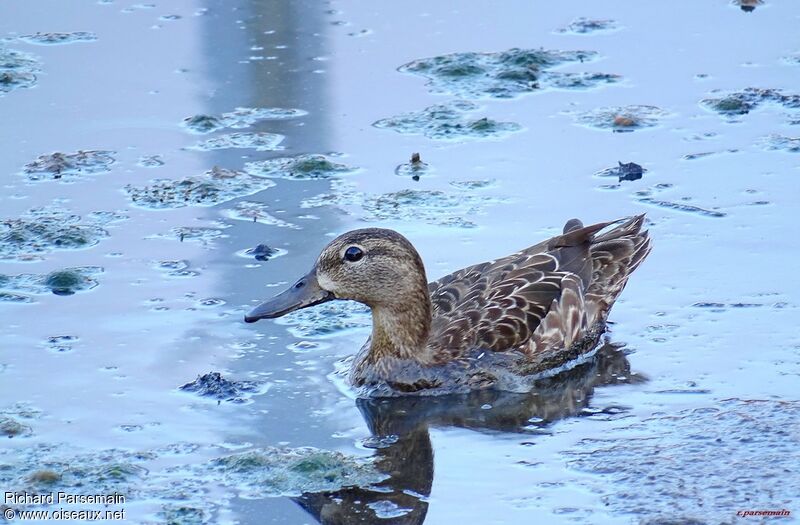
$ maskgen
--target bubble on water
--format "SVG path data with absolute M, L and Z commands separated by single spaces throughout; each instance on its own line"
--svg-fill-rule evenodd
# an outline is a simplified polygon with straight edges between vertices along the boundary
M 20 88 L 29 88 L 34 86 L 37 82 L 36 74 L 40 71 L 38 60 L 31 55 L 23 52 L 7 48 L 0 44 L 0 96 Z
M 499 122 L 486 117 L 475 119 L 468 118 L 466 114 L 478 110 L 479 106 L 467 101 L 458 101 L 450 103 L 431 106 L 420 111 L 406 113 L 374 122 L 373 126 L 383 129 L 392 129 L 402 134 L 423 135 L 429 138 L 440 140 L 460 140 L 494 138 L 502 137 L 521 130 L 521 125 L 511 122 Z
M 664 117 L 669 116 L 667 112 L 655 106 L 641 105 L 632 105 L 628 106 L 604 107 L 589 111 L 575 114 L 575 121 L 581 124 L 600 129 L 610 129 L 616 132 L 627 132 L 656 126 Z
M 227 209 L 222 212 L 223 215 L 231 219 L 240 220 L 293 229 L 302 229 L 298 226 L 276 217 L 267 211 L 270 207 L 263 202 L 247 201 L 240 201 L 231 209 Z
M 94 32 L 79 31 L 75 32 L 39 32 L 19 37 L 19 39 L 31 44 L 48 45 L 59 45 L 80 42 L 91 42 L 97 40 L 97 36 Z
M 106 214 L 123 219 L 123 215 L 112 212 L 94 212 L 88 216 L 86 221 L 62 208 L 50 206 L 32 209 L 15 219 L 5 219 L 0 221 L 0 260 L 8 259 L 29 260 L 36 257 L 40 254 L 63 249 L 78 249 L 93 246 L 110 234 L 101 225 L 114 221 Z
M 279 144 L 283 141 L 285 137 L 279 134 L 263 132 L 238 132 L 210 138 L 195 145 L 189 148 L 202 151 L 208 151 L 222 149 L 231 149 L 235 148 L 246 149 L 254 149 L 257 151 L 275 151 L 279 149 Z
M 246 163 L 244 167 L 245 172 L 255 176 L 281 178 L 292 180 L 312 180 L 327 179 L 341 175 L 355 172 L 356 168 L 331 161 L 328 157 L 318 154 L 304 154 L 291 157 L 284 157 Z
M 35 181 L 52 180 L 70 180 L 76 177 L 105 173 L 111 171 L 111 166 L 115 161 L 115 151 L 97 150 L 80 150 L 74 153 L 65 153 L 57 152 L 40 156 L 35 160 L 23 166 L 23 172 L 29 180 Z
M 216 166 L 202 175 L 177 180 L 163 179 L 154 180 L 151 185 L 142 187 L 127 185 L 125 189 L 134 204 L 147 208 L 178 208 L 192 205 L 199 206 L 212 206 L 235 198 L 253 194 L 276 185 L 266 178 L 255 177 L 240 171 L 224 169 Z
M 400 67 L 398 71 L 424 75 L 432 92 L 447 93 L 466 98 L 509 98 L 549 87 L 570 88 L 588 88 L 619 81 L 619 75 L 596 73 L 568 73 L 552 71 L 554 67 L 564 64 L 592 60 L 598 56 L 594 51 L 568 51 L 524 49 L 514 48 L 503 52 L 487 53 L 466 52 L 439 56 L 413 61 Z
M 609 33 L 619 30 L 619 26 L 615 20 L 607 19 L 594 19 L 583 17 L 578 17 L 569 24 L 556 30 L 557 33 L 575 35 L 585 35 L 599 33 Z
M 761 144 L 768 150 L 775 150 L 793 153 L 800 153 L 800 137 L 790 137 L 778 134 L 772 134 L 761 139 Z
M 298 310 L 276 320 L 277 324 L 287 325 L 291 334 L 298 338 L 323 338 L 346 330 L 367 328 L 372 325 L 368 307 L 352 301 L 335 301 L 304 309 Z
M 676 414 L 656 416 L 610 431 L 620 435 L 608 435 L 601 439 L 585 439 L 566 453 L 571 468 L 601 477 L 598 483 L 585 478 L 602 496 L 603 503 L 614 511 L 635 516 L 636 523 L 701 523 L 730 521 L 731 509 L 739 509 L 745 501 L 747 508 L 781 508 L 793 502 L 800 491 L 800 479 L 792 473 L 786 458 L 795 457 L 800 445 L 800 434 L 793 431 L 800 416 L 800 402 L 787 401 L 728 399 L 709 407 L 684 410 Z M 758 487 L 758 496 L 754 499 L 753 487 Z
M 183 122 L 183 126 L 194 133 L 204 134 L 225 128 L 231 128 L 235 129 L 248 127 L 260 121 L 283 120 L 301 117 L 307 115 L 306 111 L 300 109 L 286 108 L 256 108 L 241 107 L 218 116 L 200 114 L 188 117 Z
M 342 208 L 357 207 L 363 209 L 362 219 L 369 222 L 391 220 L 420 221 L 434 225 L 464 228 L 473 228 L 477 225 L 465 217 L 480 214 L 488 206 L 504 202 L 501 198 L 474 194 L 466 191 L 456 192 L 447 192 L 436 190 L 415 190 L 409 189 L 383 194 L 373 195 L 355 191 L 354 186 L 336 180 L 332 186 L 333 192 L 316 196 L 302 202 L 302 207 L 335 206 Z
M 800 94 L 786 93 L 780 89 L 758 88 L 747 88 L 740 91 L 730 92 L 721 97 L 706 98 L 701 101 L 701 105 L 731 120 L 735 120 L 764 104 L 778 105 L 788 109 L 800 109 Z

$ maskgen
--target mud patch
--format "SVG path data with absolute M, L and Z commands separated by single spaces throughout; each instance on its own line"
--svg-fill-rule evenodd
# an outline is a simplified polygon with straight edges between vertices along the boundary
M 566 88 L 590 88 L 619 81 L 619 75 L 599 73 L 568 73 L 551 71 L 555 66 L 592 60 L 598 56 L 594 51 L 568 51 L 524 49 L 514 48 L 503 52 L 487 53 L 457 53 L 416 60 L 400 67 L 398 71 L 421 75 L 428 79 L 427 84 L 432 92 L 452 94 L 464 98 L 510 98 L 549 87 Z
M 470 140 L 502 137 L 521 130 L 521 125 L 511 122 L 499 122 L 485 117 L 474 120 L 467 118 L 467 114 L 478 110 L 480 106 L 463 100 L 450 103 L 431 106 L 420 111 L 406 113 L 374 122 L 373 126 L 383 129 L 392 129 L 402 134 L 415 135 L 423 135 L 431 139 L 444 140 Z
M 244 167 L 245 172 L 262 177 L 281 178 L 291 180 L 314 180 L 327 179 L 356 171 L 356 169 L 344 164 L 334 162 L 324 155 L 314 154 L 305 154 L 291 157 L 284 157 L 246 163 Z
M 268 211 L 269 207 L 266 203 L 252 201 L 242 201 L 236 203 L 235 208 L 224 210 L 223 215 L 228 218 L 253 222 L 269 225 L 294 229 L 300 229 L 300 226 L 294 224 L 283 220 L 276 217 Z
M 182 125 L 191 132 L 198 134 L 204 134 L 225 128 L 239 129 L 248 127 L 260 121 L 266 121 L 283 120 L 301 117 L 307 115 L 306 111 L 298 109 L 286 108 L 250 108 L 242 107 L 218 116 L 210 115 L 196 115 L 185 118 Z
M 266 178 L 255 177 L 240 171 L 224 169 L 216 166 L 200 176 L 177 180 L 161 179 L 156 180 L 149 186 L 142 187 L 126 186 L 125 189 L 133 203 L 141 207 L 154 209 L 179 208 L 192 205 L 197 206 L 212 206 L 235 198 L 253 194 L 276 185 Z
M 98 212 L 91 214 L 86 220 L 61 208 L 51 207 L 33 208 L 18 218 L 1 220 L 0 225 L 0 260 L 10 260 L 27 261 L 41 259 L 41 254 L 57 250 L 86 248 L 94 245 L 110 234 L 102 227 L 107 223 L 125 217 L 113 212 Z
M 276 320 L 278 324 L 287 325 L 290 333 L 297 338 L 322 338 L 353 329 L 365 329 L 372 325 L 368 307 L 352 301 L 334 301 L 310 308 L 296 311 Z
M 741 91 L 732 92 L 720 97 L 703 99 L 700 105 L 731 120 L 746 114 L 762 105 L 769 104 L 777 105 L 789 109 L 800 109 L 800 94 L 788 94 L 778 89 L 747 88 Z
M 26 274 L 10 275 L 0 274 L 0 291 L 4 292 L 40 295 L 52 293 L 56 295 L 71 295 L 94 288 L 99 283 L 93 278 L 103 272 L 103 268 L 94 266 L 86 266 L 84 267 L 72 267 L 54 271 L 47 274 Z
M 31 55 L 15 50 L 6 48 L 0 43 L 0 96 L 20 88 L 29 88 L 34 86 L 37 82 L 36 74 L 40 69 L 38 60 Z
M 213 478 L 222 477 L 224 484 L 230 487 L 237 487 L 240 497 L 251 498 L 262 498 L 266 496 L 297 496 L 309 492 L 327 492 L 351 486 L 367 488 L 387 478 L 377 470 L 369 458 L 354 458 L 337 452 L 305 447 L 291 449 L 268 447 L 228 456 L 214 460 L 206 467 Z
M 263 132 L 238 132 L 214 137 L 201 142 L 189 148 L 202 151 L 209 151 L 223 149 L 254 149 L 257 151 L 274 151 L 280 149 L 279 144 L 283 141 L 285 137 L 279 134 Z
M 265 383 L 258 381 L 235 381 L 226 379 L 218 372 L 210 372 L 196 378 L 196 380 L 181 386 L 180 390 L 187 392 L 191 392 L 203 397 L 209 397 L 215 399 L 219 402 L 226 401 L 234 403 L 245 403 L 253 394 L 264 393 Z
M 409 189 L 383 194 L 373 195 L 355 191 L 354 186 L 335 180 L 332 193 L 319 195 L 302 202 L 303 207 L 335 206 L 345 209 L 352 207 L 360 207 L 363 211 L 361 219 L 368 222 L 397 220 L 410 221 L 421 221 L 433 225 L 466 228 L 473 228 L 478 226 L 465 217 L 482 213 L 485 207 L 506 201 L 495 197 L 476 195 L 466 191 L 456 192 L 446 192 L 435 190 L 415 190 Z
M 584 17 L 579 17 L 566 26 L 556 30 L 557 33 L 575 35 L 586 35 L 598 33 L 608 33 L 620 30 L 616 21 L 608 19 L 592 19 Z
M 91 42 L 97 40 L 96 34 L 92 32 L 77 31 L 79 32 L 39 32 L 32 34 L 19 37 L 18 39 L 30 44 L 45 45 L 61 45 L 80 42 Z
M 35 160 L 25 165 L 22 170 L 29 180 L 35 181 L 54 180 L 68 180 L 85 175 L 91 175 L 109 172 L 115 161 L 114 151 L 96 150 L 80 150 L 74 153 L 63 153 L 57 152 L 40 156 Z
M 599 129 L 610 129 L 615 132 L 628 132 L 656 126 L 669 113 L 655 106 L 641 105 L 632 105 L 620 107 L 605 107 L 577 114 L 575 118 L 578 123 Z
M 671 415 L 653 417 L 618 430 L 624 438 L 588 439 L 581 442 L 579 450 L 568 452 L 570 467 L 602 477 L 603 482 L 594 487 L 602 491 L 604 503 L 617 512 L 635 515 L 639 523 L 729 523 L 738 509 L 791 508 L 800 490 L 800 480 L 790 467 L 800 461 L 800 402 L 784 401 L 728 399 L 713 407 L 690 409 Z

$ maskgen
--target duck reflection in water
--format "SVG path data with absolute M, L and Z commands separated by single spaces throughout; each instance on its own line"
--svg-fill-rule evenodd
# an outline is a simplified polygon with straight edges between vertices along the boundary
M 434 474 L 434 455 L 429 432 L 430 428 L 458 427 L 484 432 L 507 432 L 531 435 L 544 433 L 547 426 L 558 420 L 580 414 L 588 405 L 595 386 L 640 383 L 647 379 L 630 371 L 630 364 L 623 349 L 618 345 L 606 341 L 587 362 L 552 377 L 540 380 L 528 395 L 492 390 L 483 390 L 464 395 L 417 397 L 369 398 L 356 401 L 372 435 L 364 444 L 376 449 L 376 466 L 388 478 L 372 487 L 352 487 L 330 492 L 304 494 L 294 500 L 322 524 L 421 524 L 425 521 Z

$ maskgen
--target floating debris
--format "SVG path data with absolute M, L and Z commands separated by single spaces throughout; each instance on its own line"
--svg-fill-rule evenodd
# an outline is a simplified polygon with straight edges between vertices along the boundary
M 785 94 L 781 89 L 747 88 L 741 91 L 733 92 L 718 98 L 706 98 L 701 101 L 701 105 L 724 116 L 731 118 L 746 114 L 763 104 L 769 103 L 776 104 L 788 109 L 800 109 L 800 94 Z
M 438 93 L 447 93 L 466 98 L 509 98 L 548 87 L 571 88 L 588 88 L 619 81 L 619 75 L 596 73 L 565 73 L 550 71 L 555 67 L 563 64 L 588 61 L 597 57 L 597 53 L 590 51 L 566 51 L 523 49 L 514 48 L 503 52 L 487 53 L 456 53 L 413 61 L 400 67 L 399 71 L 422 75 L 427 78 L 431 91 Z
M 752 508 L 783 508 L 793 502 L 800 491 L 800 481 L 785 458 L 796 457 L 800 444 L 800 435 L 795 431 L 800 413 L 800 403 L 793 401 L 727 399 L 712 406 L 688 409 L 666 415 L 658 415 L 611 431 L 612 435 L 583 440 L 567 454 L 569 468 L 599 476 L 599 480 L 586 480 L 584 490 L 597 491 L 606 507 L 627 516 L 635 516 L 635 522 L 643 524 L 672 523 L 690 524 L 731 522 L 731 509 L 739 509 L 744 501 Z M 753 496 L 753 487 L 766 496 Z M 758 503 L 770 502 L 772 506 Z
M 57 336 L 51 336 L 47 338 L 45 345 L 50 351 L 60 353 L 73 351 L 73 344 L 80 339 L 76 336 L 70 335 L 61 335 Z
M 51 293 L 64 296 L 91 289 L 98 285 L 94 277 L 103 272 L 103 268 L 94 266 L 86 266 L 84 267 L 73 267 L 55 271 L 47 274 L 28 274 L 8 275 L 0 274 L 0 291 L 19 292 L 26 294 L 40 295 Z
M 297 225 L 281 220 L 268 212 L 268 205 L 262 202 L 248 201 L 237 202 L 233 209 L 228 209 L 223 211 L 223 215 L 232 219 L 249 221 L 269 225 L 294 229 L 301 229 Z
M 180 390 L 195 393 L 204 397 L 211 397 L 217 399 L 219 402 L 224 401 L 235 403 L 244 403 L 251 394 L 258 393 L 263 393 L 264 382 L 256 381 L 234 381 L 223 378 L 220 372 L 211 372 L 197 377 L 197 379 L 180 387 Z
M 556 30 L 557 33 L 565 34 L 584 35 L 601 32 L 612 32 L 619 29 L 616 21 L 608 19 L 592 19 L 584 17 L 579 17 L 566 26 Z
M 398 165 L 395 169 L 395 174 L 401 176 L 410 176 L 415 181 L 419 181 L 422 175 L 426 175 L 429 171 L 429 165 L 421 160 L 419 153 L 413 153 L 409 162 Z
M 29 88 L 34 86 L 37 81 L 36 73 L 40 70 L 38 61 L 31 55 L 15 50 L 6 48 L 0 44 L 0 96 L 20 88 Z
M 257 151 L 274 151 L 279 149 L 279 144 L 283 141 L 285 137 L 279 134 L 263 132 L 238 132 L 214 137 L 201 142 L 189 148 L 204 151 L 235 148 L 250 149 L 254 149 Z
M 141 156 L 137 163 L 138 166 L 148 168 L 155 168 L 163 166 L 165 163 L 161 155 L 151 155 L 149 156 Z
M 605 129 L 610 129 L 615 132 L 628 132 L 657 125 L 661 119 L 668 115 L 665 111 L 655 106 L 639 105 L 620 107 L 605 107 L 582 113 L 576 115 L 577 122 L 596 128 Z
M 266 261 L 272 258 L 280 253 L 280 250 L 272 248 L 265 244 L 259 244 L 252 248 L 247 249 L 244 253 L 247 255 L 252 257 L 259 261 Z
M 775 150 L 784 151 L 792 153 L 800 153 L 800 137 L 793 138 L 778 134 L 772 134 L 762 139 L 762 144 L 769 150 Z
M 286 448 L 269 447 L 256 449 L 213 460 L 207 467 L 213 474 L 214 480 L 222 476 L 224 485 L 238 488 L 240 497 L 251 498 L 262 498 L 268 496 L 299 496 L 304 493 L 313 493 L 333 491 L 346 487 L 355 486 L 365 488 L 384 480 L 386 476 L 378 471 L 370 458 L 359 458 L 345 455 L 339 452 L 308 447 L 296 448 Z
M 298 310 L 276 320 L 278 324 L 287 325 L 291 334 L 298 338 L 322 338 L 351 329 L 364 329 L 372 325 L 369 310 L 365 305 L 351 301 L 334 301 L 310 308 Z
M 62 249 L 77 249 L 91 247 L 110 234 L 101 226 L 111 221 L 111 217 L 123 218 L 111 211 L 108 215 L 98 212 L 90 215 L 88 221 L 82 221 L 81 217 L 60 208 L 43 208 L 33 208 L 16 219 L 5 219 L 0 222 L 0 260 L 16 259 L 22 261 L 40 258 L 39 254 Z
M 393 129 L 401 134 L 423 135 L 429 138 L 440 140 L 457 140 L 497 138 L 519 131 L 523 128 L 518 124 L 510 122 L 498 122 L 485 117 L 471 121 L 465 117 L 466 113 L 475 111 L 480 108 L 471 102 L 457 101 L 451 103 L 431 106 L 421 111 L 405 113 L 397 116 L 376 121 L 373 126 L 384 129 Z
M 328 157 L 318 154 L 303 154 L 291 157 L 284 157 L 246 163 L 244 167 L 245 172 L 261 177 L 282 178 L 292 180 L 312 180 L 327 179 L 356 171 L 353 167 L 331 161 Z
M 126 186 L 125 189 L 134 204 L 147 208 L 159 209 L 168 208 L 178 208 L 192 205 L 201 206 L 212 206 L 235 198 L 253 194 L 276 185 L 267 178 L 256 177 L 240 171 L 224 169 L 216 166 L 200 176 L 176 180 L 160 179 L 153 181 L 151 185 L 143 187 Z
M 183 125 L 192 132 L 199 134 L 204 134 L 225 128 L 246 128 L 260 121 L 271 120 L 283 120 L 301 117 L 308 114 L 304 110 L 288 108 L 252 108 L 240 107 L 231 112 L 223 113 L 220 117 L 209 115 L 197 115 L 184 119 Z
M 756 7 L 764 5 L 764 0 L 731 0 L 731 4 L 740 8 L 744 12 L 753 12 L 756 8 Z
M 46 45 L 60 45 L 81 42 L 89 42 L 97 40 L 96 34 L 92 32 L 79 31 L 77 32 L 38 32 L 34 34 L 26 35 L 19 37 L 19 39 L 31 44 Z
M 61 179 L 65 177 L 104 173 L 111 171 L 111 165 L 115 162 L 114 151 L 96 150 L 80 150 L 74 153 L 62 153 L 58 152 L 40 156 L 35 160 L 25 165 L 23 170 L 29 180 L 36 181 Z
M 643 175 L 647 170 L 641 166 L 633 162 L 625 163 L 618 161 L 618 166 L 606 168 L 596 173 L 597 176 L 604 177 L 614 177 L 618 178 L 618 182 L 627 181 L 633 181 L 641 179 Z

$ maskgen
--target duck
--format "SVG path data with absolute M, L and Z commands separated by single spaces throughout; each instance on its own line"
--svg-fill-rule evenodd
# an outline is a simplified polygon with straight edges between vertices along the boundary
M 253 308 L 243 319 L 248 323 L 280 317 L 297 310 L 334 300 L 353 300 L 368 306 L 372 315 L 372 333 L 360 350 L 348 363 L 347 381 L 363 397 L 454 394 L 490 389 L 524 392 L 536 381 L 575 365 L 591 354 L 605 331 L 609 312 L 633 273 L 651 252 L 651 241 L 641 215 L 586 226 L 578 219 L 567 220 L 561 234 L 504 257 L 466 267 L 429 283 L 421 256 L 408 239 L 396 231 L 382 228 L 365 228 L 347 232 L 333 239 L 321 252 L 311 270 L 283 292 Z

